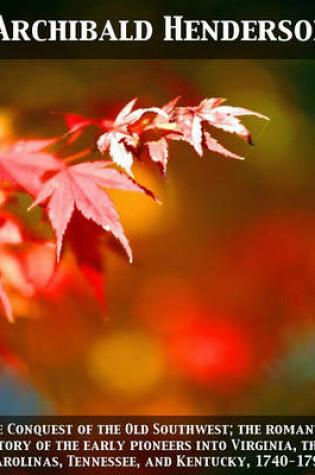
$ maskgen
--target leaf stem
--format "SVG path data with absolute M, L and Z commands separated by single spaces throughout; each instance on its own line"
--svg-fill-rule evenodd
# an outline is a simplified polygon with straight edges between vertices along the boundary
M 89 147 L 75 154 L 69 156 L 64 159 L 63 158 L 63 163 L 67 163 L 67 164 L 82 157 L 87 155 L 93 151 L 93 148 Z

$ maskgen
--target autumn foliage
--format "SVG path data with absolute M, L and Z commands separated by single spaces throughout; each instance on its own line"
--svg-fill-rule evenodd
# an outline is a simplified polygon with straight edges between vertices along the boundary
M 137 182 L 133 174 L 133 162 L 151 160 L 156 163 L 164 177 L 166 177 L 170 142 L 181 140 L 191 145 L 200 157 L 206 149 L 232 159 L 243 159 L 239 155 L 227 149 L 211 135 L 214 129 L 235 134 L 251 144 L 251 134 L 239 119 L 244 115 L 253 115 L 259 118 L 268 119 L 261 114 L 242 108 L 223 105 L 224 99 L 219 98 L 205 99 L 199 105 L 192 107 L 178 106 L 179 97 L 161 107 L 135 108 L 136 100 L 130 101 L 115 118 L 92 119 L 72 114 L 65 114 L 65 121 L 68 129 L 63 136 L 45 140 L 22 140 L 8 146 L 4 146 L 0 152 L 0 177 L 2 184 L 2 204 L 8 203 L 16 193 L 24 192 L 34 199 L 29 209 L 41 206 L 55 233 L 56 242 L 25 230 L 16 215 L 4 208 L 0 213 L 0 244 L 1 250 L 0 271 L 7 286 L 10 281 L 6 275 L 8 259 L 17 268 L 25 291 L 32 295 L 49 284 L 62 256 L 64 241 L 74 255 L 82 272 L 90 283 L 99 299 L 103 298 L 100 288 L 103 270 L 98 237 L 100 232 L 110 233 L 121 245 L 132 263 L 132 251 L 113 203 L 106 190 L 114 189 L 142 193 L 157 201 L 153 192 Z M 11 306 L 4 284 L 0 283 L 0 298 L 8 320 L 13 319 Z M 87 128 L 94 128 L 96 138 L 88 147 L 80 148 L 80 138 Z M 40 275 L 36 270 L 36 263 L 44 254 L 47 263 Z M 73 154 L 74 144 L 77 148 Z

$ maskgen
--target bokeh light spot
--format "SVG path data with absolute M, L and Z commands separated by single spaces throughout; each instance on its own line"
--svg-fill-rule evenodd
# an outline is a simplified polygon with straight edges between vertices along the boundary
M 109 391 L 113 391 L 120 395 L 127 396 L 136 396 L 146 392 L 152 390 L 160 380 L 163 374 L 163 357 L 162 352 L 158 345 L 148 335 L 135 331 L 117 331 L 97 341 L 93 347 L 88 361 L 90 374 L 97 383 L 105 389 Z

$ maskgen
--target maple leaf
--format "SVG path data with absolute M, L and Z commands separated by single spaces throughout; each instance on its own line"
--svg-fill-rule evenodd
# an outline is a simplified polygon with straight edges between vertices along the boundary
M 76 132 L 81 129 L 83 129 L 89 126 L 90 125 L 98 125 L 98 121 L 97 121 L 93 119 L 89 119 L 83 116 L 76 114 L 71 113 L 67 113 L 65 116 L 65 122 L 69 129 L 68 132 L 70 134 Z
M 57 139 L 51 139 L 49 140 L 23 140 L 19 141 L 12 146 L 0 152 L 0 180 L 19 186 L 32 195 L 36 195 L 42 186 L 41 178 L 44 173 L 60 167 L 60 162 L 51 155 L 42 151 L 46 148 L 56 142 Z
M 166 103 L 162 108 L 167 114 L 171 114 L 171 113 L 175 108 L 175 107 L 180 99 L 181 99 L 181 96 L 177 96 L 172 100 Z
M 138 184 L 124 174 L 112 168 L 102 161 L 84 162 L 70 167 L 63 165 L 62 169 L 47 181 L 43 185 L 31 207 L 48 202 L 48 215 L 57 238 L 57 257 L 59 261 L 62 247 L 63 237 L 76 208 L 86 219 L 93 221 L 107 231 L 112 233 L 121 243 L 125 249 L 131 263 L 132 261 L 132 251 L 119 221 L 119 217 L 109 196 L 101 187 L 120 190 L 144 192 L 154 198 L 151 192 Z
M 198 113 L 191 109 L 193 108 L 186 108 L 182 107 L 175 110 L 174 115 L 174 119 L 176 123 L 179 127 L 183 134 L 183 138 L 194 147 L 195 151 L 201 156 L 203 154 L 202 145 L 202 120 Z
M 209 132 L 204 132 L 203 135 L 203 146 L 205 147 L 209 150 L 216 153 L 223 155 L 228 158 L 243 160 L 244 158 L 237 154 L 228 150 L 208 133 Z
M 252 142 L 250 133 L 244 125 L 240 121 L 238 117 L 251 115 L 262 119 L 269 120 L 267 116 L 244 108 L 228 106 L 220 106 L 226 99 L 220 98 L 204 99 L 198 107 L 199 111 L 198 113 L 202 120 L 215 127 L 223 130 L 227 132 L 234 133 L 244 139 L 251 144 Z
M 2 211 L 0 215 L 0 245 L 2 249 L 5 245 L 19 244 L 23 241 L 21 229 L 19 223 L 8 213 Z M 8 320 L 12 322 L 13 321 L 13 317 L 11 305 L 8 297 L 4 288 L 1 279 L 0 281 L 0 300 Z
M 54 272 L 55 266 L 55 261 L 53 258 L 54 245 L 48 241 L 26 241 L 20 224 L 14 215 L 1 209 L 0 216 L 0 268 L 1 272 L 0 291 L 0 299 L 6 315 L 9 321 L 13 321 L 13 317 L 11 305 L 2 281 L 22 294 L 29 298 L 39 291 L 43 290 L 50 280 Z
M 174 99 L 163 106 L 162 109 L 168 116 L 156 115 L 151 123 L 143 131 L 141 135 L 141 144 L 144 144 L 150 158 L 160 166 L 162 174 L 166 177 L 166 171 L 169 152 L 167 139 L 178 139 L 182 134 L 178 126 L 175 122 L 171 123 L 170 120 L 170 115 L 173 111 L 180 97 L 179 96 Z
M 211 150 L 232 158 L 242 158 L 226 149 L 208 134 L 205 137 L 204 123 L 225 131 L 236 134 L 251 144 L 252 143 L 250 133 L 247 129 L 241 122 L 238 117 L 248 115 L 252 115 L 263 119 L 270 120 L 262 114 L 247 109 L 220 105 L 226 100 L 222 98 L 213 98 L 203 100 L 197 107 L 179 107 L 175 108 L 172 114 L 171 120 L 175 121 L 178 125 L 183 134 L 184 139 L 194 147 L 197 153 L 201 156 L 203 155 L 203 150 L 202 146 L 204 145 Z
M 168 158 L 168 143 L 167 141 L 164 137 L 156 141 L 151 141 L 146 144 L 149 155 L 152 160 L 156 162 L 161 166 L 162 172 L 165 176 Z
M 101 153 L 108 151 L 113 161 L 124 169 L 128 174 L 132 176 L 131 168 L 133 163 L 133 159 L 134 155 L 139 155 L 139 146 L 142 134 L 148 129 L 157 116 L 161 116 L 168 120 L 168 114 L 162 109 L 157 107 L 133 109 L 136 99 L 132 99 L 122 110 L 118 115 L 112 125 L 105 133 L 100 136 L 97 142 L 97 146 Z
M 133 154 L 132 150 L 136 148 L 135 139 L 125 132 L 121 132 L 118 130 L 111 132 L 107 132 L 101 136 L 98 140 L 97 146 L 102 153 L 108 151 L 114 163 L 115 163 L 126 171 L 130 175 L 132 176 L 131 168 L 133 163 Z
M 103 130 L 102 134 L 97 141 L 97 147 L 101 153 L 109 152 L 114 163 L 121 167 L 131 176 L 134 157 L 140 157 L 143 151 L 146 149 L 150 158 L 161 166 L 162 172 L 165 173 L 166 169 L 168 154 L 168 145 L 165 139 L 173 138 L 175 134 L 182 135 L 176 123 L 170 123 L 169 119 L 169 115 L 174 109 L 179 97 L 178 97 L 161 107 L 141 108 L 133 110 L 137 99 L 134 99 L 127 103 L 117 116 L 115 120 L 105 119 L 97 120 L 74 114 L 66 114 L 65 119 L 67 125 L 69 129 L 68 134 L 74 134 L 74 141 L 84 128 L 93 125 Z
M 71 223 L 67 237 L 71 248 L 74 253 L 80 271 L 92 289 L 102 310 L 106 313 L 106 300 L 105 291 L 106 276 L 104 270 L 103 256 L 101 243 L 102 229 L 95 223 L 87 220 L 77 211 L 75 210 Z

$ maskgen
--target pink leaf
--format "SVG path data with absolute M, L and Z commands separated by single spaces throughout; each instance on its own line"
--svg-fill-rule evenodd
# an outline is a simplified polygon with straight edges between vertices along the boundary
M 243 160 L 244 158 L 228 150 L 223 146 L 207 132 L 205 132 L 204 135 L 204 143 L 207 149 L 213 152 L 218 153 L 227 157 L 227 158 L 238 159 Z
M 235 116 L 241 116 L 252 115 L 265 120 L 270 120 L 268 117 L 260 113 L 243 108 L 239 107 L 225 106 L 220 106 L 220 108 L 218 108 L 220 111 L 222 113 Z
M 202 156 L 203 153 L 202 148 L 202 122 L 200 116 L 193 111 L 189 108 L 177 108 L 175 118 L 177 124 L 179 128 L 183 134 L 185 140 L 191 144 L 199 155 Z
M 111 232 L 121 243 L 125 249 L 131 263 L 132 261 L 132 252 L 119 220 L 118 215 L 110 198 L 106 192 L 99 187 L 101 187 L 131 191 L 144 192 L 150 194 L 150 192 L 136 183 L 125 175 L 112 168 L 108 168 L 104 162 L 98 161 L 93 162 L 87 162 L 69 167 L 64 166 L 63 169 L 50 179 L 43 185 L 34 202 L 32 207 L 38 204 L 42 204 L 48 201 L 48 215 L 57 238 L 57 258 L 60 258 L 64 233 L 68 226 L 75 208 L 87 219 L 91 220 L 102 227 L 106 231 Z
M 167 114 L 170 114 L 174 109 L 179 100 L 180 100 L 181 96 L 177 96 L 176 98 L 172 100 L 165 104 L 162 108 Z
M 60 168 L 60 163 L 56 158 L 42 150 L 56 141 L 56 139 L 50 140 L 28 140 L 18 142 L 13 146 L 0 152 L 0 180 L 7 181 L 12 184 L 20 186 L 29 193 L 35 195 L 41 187 L 41 178 L 44 173 L 48 171 L 57 170 Z
M 114 123 L 114 126 L 116 126 L 122 123 L 131 112 L 137 100 L 137 98 L 135 98 L 130 101 L 127 104 L 120 112 L 117 116 Z
M 168 144 L 166 139 L 165 138 L 161 138 L 160 140 L 155 141 L 147 142 L 147 146 L 149 155 L 152 160 L 160 164 L 164 173 L 166 171 L 168 156 Z

